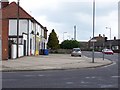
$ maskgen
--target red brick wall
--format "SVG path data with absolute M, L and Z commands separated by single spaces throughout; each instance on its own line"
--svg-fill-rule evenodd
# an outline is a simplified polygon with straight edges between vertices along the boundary
M 8 58 L 8 35 L 9 23 L 8 19 L 3 19 L 2 22 L 2 58 L 3 60 L 7 60 Z

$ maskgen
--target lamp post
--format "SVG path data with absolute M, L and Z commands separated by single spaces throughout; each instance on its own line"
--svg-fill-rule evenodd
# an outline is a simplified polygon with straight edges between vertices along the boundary
M 93 38 L 94 40 L 94 36 L 95 24 L 95 0 L 93 0 Z M 93 45 L 92 58 L 92 63 L 94 63 L 94 43 L 93 41 Z
M 103 50 L 104 50 L 105 44 L 105 35 L 103 33 Z M 103 61 L 105 56 L 104 54 L 104 51 L 103 52 Z
M 70 40 L 70 35 L 66 36 L 68 37 L 68 40 Z
M 105 28 L 110 30 L 110 41 L 111 39 L 111 28 L 109 27 L 107 27 Z M 109 46 L 110 44 L 109 48 L 111 49 L 111 40 L 110 42 Z
M 17 4 L 18 2 L 18 7 L 17 10 L 18 8 L 17 13 L 17 59 L 19 56 L 19 1 L 21 0 L 18 0 Z
M 64 34 L 68 32 L 63 32 L 63 42 L 64 40 Z

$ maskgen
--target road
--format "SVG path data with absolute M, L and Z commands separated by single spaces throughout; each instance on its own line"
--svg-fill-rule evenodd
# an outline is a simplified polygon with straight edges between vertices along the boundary
M 118 79 L 120 76 L 118 76 L 118 54 L 113 54 L 115 55 L 105 55 L 105 58 L 109 59 L 115 62 L 111 65 L 103 67 L 95 68 L 85 69 L 81 69 L 63 70 L 59 70 L 43 71 L 39 71 L 21 72 L 4 72 L 3 75 L 3 79 L 2 84 L 3 82 L 3 88 L 117 88 L 118 86 Z M 83 55 L 85 55 L 89 57 L 91 57 L 91 52 L 83 52 Z M 97 52 L 95 54 L 95 58 L 100 57 L 102 57 L 102 54 Z

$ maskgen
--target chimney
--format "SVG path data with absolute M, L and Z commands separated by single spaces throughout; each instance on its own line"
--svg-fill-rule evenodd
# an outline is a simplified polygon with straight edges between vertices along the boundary
M 103 37 L 105 37 L 105 34 L 103 34 Z
M 4 8 L 8 6 L 9 5 L 9 1 L 7 0 L 1 0 L 1 8 Z
M 101 34 L 99 34 L 99 37 L 101 37 Z
M 116 40 L 116 37 L 114 37 L 114 40 Z

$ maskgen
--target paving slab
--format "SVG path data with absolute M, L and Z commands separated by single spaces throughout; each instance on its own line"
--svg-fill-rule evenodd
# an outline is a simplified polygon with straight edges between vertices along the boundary
M 2 69 L 1 67 L 0 71 L 25 71 L 40 70 L 56 70 L 69 69 L 73 69 L 88 68 L 93 68 L 109 65 L 113 63 L 112 61 L 105 59 L 106 60 L 102 60 L 102 58 L 95 58 L 95 63 L 92 63 L 92 58 L 89 58 L 85 56 L 79 57 L 71 57 L 70 54 L 48 54 L 50 55 L 46 55 L 32 56 L 26 56 L 21 58 L 15 59 L 11 59 L 7 61 L 1 61 Z

